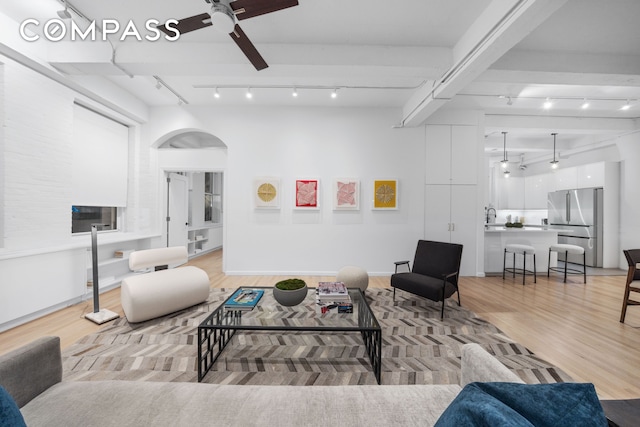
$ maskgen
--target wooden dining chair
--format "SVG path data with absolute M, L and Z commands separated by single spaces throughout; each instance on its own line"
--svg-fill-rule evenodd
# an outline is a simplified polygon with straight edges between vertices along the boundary
M 631 286 L 634 281 L 640 281 L 640 270 L 637 270 L 637 264 L 640 263 L 640 249 L 633 249 L 629 250 L 622 250 L 628 262 L 628 271 L 624 296 L 620 320 L 622 324 L 625 319 L 627 307 L 629 305 L 640 305 L 640 301 L 630 300 L 630 292 L 640 292 L 640 287 L 635 286 Z

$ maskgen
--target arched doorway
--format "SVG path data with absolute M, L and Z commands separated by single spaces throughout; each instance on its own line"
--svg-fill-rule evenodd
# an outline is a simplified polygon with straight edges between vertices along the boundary
M 190 258 L 221 248 L 224 244 L 224 175 L 226 170 L 227 146 L 216 136 L 200 130 L 183 130 L 173 132 L 157 141 L 155 145 L 158 150 L 158 163 L 162 180 L 167 183 L 162 192 L 164 201 L 166 227 L 163 227 L 163 238 L 167 246 L 186 245 Z

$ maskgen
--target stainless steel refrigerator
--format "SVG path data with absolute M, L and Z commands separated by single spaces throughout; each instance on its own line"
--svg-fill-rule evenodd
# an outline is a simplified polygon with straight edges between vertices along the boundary
M 602 267 L 603 256 L 602 251 L 603 221 L 603 188 L 588 188 L 552 192 L 548 193 L 548 220 L 550 229 L 558 229 L 558 243 L 563 243 L 581 246 L 585 249 L 586 265 L 593 267 Z M 569 255 L 569 262 L 582 263 L 582 256 Z M 564 261 L 564 254 L 559 254 L 558 259 Z

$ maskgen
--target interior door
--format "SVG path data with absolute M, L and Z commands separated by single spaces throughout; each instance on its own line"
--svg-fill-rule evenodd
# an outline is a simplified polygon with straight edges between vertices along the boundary
M 168 234 L 167 241 L 167 246 L 187 246 L 188 238 L 188 180 L 185 176 L 174 173 L 170 173 L 168 177 L 167 223 L 168 221 L 167 230 Z
M 425 222 L 424 226 L 425 232 L 424 239 L 445 242 L 450 242 L 452 225 L 451 222 L 451 185 L 425 185 Z

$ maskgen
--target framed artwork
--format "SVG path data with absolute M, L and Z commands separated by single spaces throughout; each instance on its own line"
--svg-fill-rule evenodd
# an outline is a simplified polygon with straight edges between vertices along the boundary
M 271 178 L 265 177 L 263 178 L 257 178 L 254 180 L 253 193 L 254 204 L 256 209 L 280 209 L 280 182 L 279 178 Z
M 357 179 L 349 178 L 338 178 L 334 180 L 332 198 L 333 196 L 333 210 L 358 210 L 360 207 L 360 199 L 359 195 L 360 191 L 360 184 Z
M 296 179 L 295 184 L 295 208 L 306 209 L 319 209 L 319 179 Z
M 375 179 L 373 187 L 373 209 L 383 209 L 390 210 L 397 209 L 398 205 L 398 184 L 397 180 L 391 179 Z

